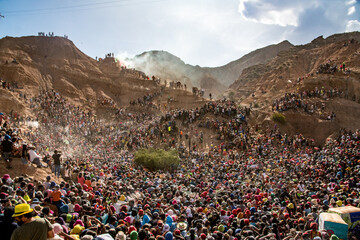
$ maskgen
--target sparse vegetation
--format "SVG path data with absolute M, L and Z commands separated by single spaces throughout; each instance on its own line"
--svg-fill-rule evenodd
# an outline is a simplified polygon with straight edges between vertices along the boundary
M 283 124 L 286 122 L 286 118 L 282 113 L 276 112 L 275 114 L 274 112 L 271 118 L 272 120 L 278 123 Z
M 148 149 L 141 149 L 135 153 L 135 155 L 134 160 L 135 164 L 140 165 L 151 170 L 172 170 L 177 168 L 179 164 L 179 160 L 178 153 L 177 151 L 173 149 L 166 151 L 162 149 L 157 149 L 152 148 Z

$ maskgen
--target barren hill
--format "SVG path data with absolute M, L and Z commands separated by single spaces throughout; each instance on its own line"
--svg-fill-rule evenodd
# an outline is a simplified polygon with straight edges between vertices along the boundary
M 38 94 L 41 90 L 54 89 L 63 96 L 68 97 L 71 102 L 91 108 L 96 107 L 101 100 L 107 99 L 113 101 L 116 106 L 123 106 L 128 104 L 130 100 L 143 96 L 146 91 L 150 92 L 157 91 L 159 88 L 154 81 L 145 80 L 141 77 L 143 73 L 135 70 L 126 69 L 122 69 L 117 66 L 114 58 L 107 58 L 96 61 L 80 51 L 70 40 L 60 37 L 38 37 L 31 36 L 18 38 L 7 37 L 0 40 L 0 77 L 7 82 L 17 87 L 19 91 L 29 96 Z M 15 101 L 10 95 L 11 101 Z

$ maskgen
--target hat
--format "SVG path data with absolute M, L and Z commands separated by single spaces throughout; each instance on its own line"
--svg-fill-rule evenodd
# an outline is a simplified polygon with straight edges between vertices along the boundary
M 32 201 L 32 204 L 40 204 L 40 202 L 38 198 L 34 198 Z
M 26 194 L 23 198 L 24 200 L 28 202 L 31 201 L 30 197 Z
M 177 224 L 177 228 L 182 231 L 186 230 L 187 228 L 187 224 L 185 222 L 181 222 Z
M 33 209 L 31 209 L 29 204 L 23 203 L 21 204 L 19 204 L 15 206 L 14 213 L 12 216 L 13 217 L 15 217 L 23 215 L 29 213 L 33 211 Z

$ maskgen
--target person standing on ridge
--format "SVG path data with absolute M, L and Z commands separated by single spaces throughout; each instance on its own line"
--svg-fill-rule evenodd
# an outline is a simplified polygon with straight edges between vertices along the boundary
M 56 177 L 60 177 L 61 163 L 61 154 L 56 150 L 55 150 L 53 155 L 52 156 L 52 157 L 54 161 L 54 166 L 55 168 L 54 167 L 55 175 Z

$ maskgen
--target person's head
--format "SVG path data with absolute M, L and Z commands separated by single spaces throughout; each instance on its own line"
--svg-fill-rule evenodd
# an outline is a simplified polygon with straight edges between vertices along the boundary
M 33 217 L 33 209 L 31 209 L 29 204 L 23 203 L 15 206 L 14 210 L 14 214 L 12 216 L 16 221 L 19 224 L 17 225 L 21 225 L 26 222 Z
M 14 207 L 10 206 L 8 207 L 6 207 L 4 211 L 4 220 L 7 221 L 11 221 L 13 220 L 12 216 L 14 213 Z

